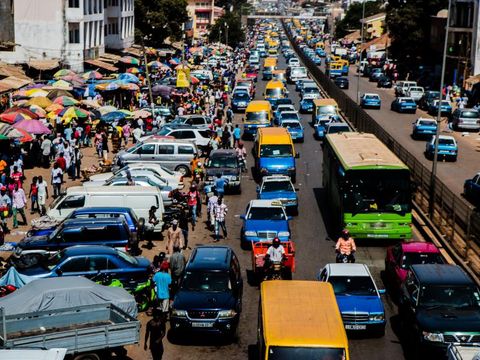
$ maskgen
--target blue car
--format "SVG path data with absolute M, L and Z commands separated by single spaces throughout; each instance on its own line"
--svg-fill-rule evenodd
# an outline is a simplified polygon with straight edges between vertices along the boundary
M 282 241 L 289 241 L 291 235 L 290 232 L 289 221 L 291 217 L 287 216 L 285 209 L 281 202 L 276 200 L 260 200 L 251 200 L 246 210 L 246 214 L 241 216 L 243 223 L 241 234 L 241 245 L 243 249 L 247 249 L 251 247 L 251 242 L 268 241 L 272 241 L 276 236 Z
M 394 111 L 401 113 L 411 113 L 415 114 L 417 109 L 417 105 L 415 101 L 411 98 L 405 97 L 397 97 L 391 104 L 391 110 Z
M 458 154 L 458 145 L 454 137 L 443 135 L 439 135 L 438 151 L 437 153 L 439 158 L 447 160 L 456 161 Z M 427 142 L 426 147 L 425 154 L 428 159 L 433 160 L 434 157 L 435 141 L 436 136 L 433 136 L 430 141 Z
M 244 111 L 250 102 L 251 100 L 250 96 L 245 92 L 237 92 L 233 94 L 231 101 L 231 105 L 232 111 L 237 112 Z
M 440 107 L 441 116 L 450 116 L 452 113 L 453 109 L 449 101 L 445 100 L 442 100 Z M 438 109 L 440 100 L 433 100 L 430 104 L 428 108 L 428 113 L 431 115 L 436 116 L 438 113 Z
M 299 120 L 293 120 L 287 119 L 289 120 L 281 120 L 280 125 L 281 126 L 287 129 L 291 136 L 293 141 L 303 143 L 304 141 L 304 130 Z
M 419 118 L 413 123 L 412 138 L 416 140 L 416 139 L 420 139 L 424 138 L 428 139 L 435 135 L 436 133 L 437 127 L 437 123 L 435 119 L 427 118 Z
M 326 265 L 318 275 L 318 280 L 332 284 L 345 329 L 350 332 L 367 332 L 382 336 L 384 335 L 386 323 L 384 306 L 380 296 L 385 290 L 378 290 L 368 268 L 365 264 L 356 264 L 332 263 Z
M 67 248 L 54 254 L 49 258 L 40 262 L 36 265 L 22 269 L 16 269 L 22 274 L 38 278 L 49 278 L 63 276 L 83 276 L 89 278 L 93 278 L 99 275 L 109 276 L 119 280 L 128 288 L 133 288 L 139 283 L 145 282 L 148 278 L 150 274 L 150 260 L 140 256 L 134 257 L 129 255 L 123 251 L 104 246 L 88 245 L 80 245 Z
M 316 54 L 320 57 L 326 57 L 326 51 L 322 48 L 317 48 L 315 52 L 316 52 Z
M 298 110 L 302 113 L 312 113 L 314 105 L 313 104 L 313 100 L 315 99 L 305 98 L 300 101 L 300 110 Z
M 361 98 L 360 104 L 362 108 L 371 108 L 380 109 L 381 107 L 381 99 L 379 95 L 378 94 L 370 93 L 365 93 Z
M 326 131 L 329 123 L 340 123 L 341 121 L 340 117 L 337 115 L 333 115 L 329 116 L 321 117 L 314 125 L 314 135 L 315 139 L 319 140 L 323 140 L 326 134 Z
M 279 200 L 288 212 L 295 214 L 298 214 L 298 196 L 289 176 L 277 175 L 263 177 L 261 185 L 257 187 L 257 198 L 264 200 Z
M 478 207 L 480 207 L 480 173 L 477 173 L 473 178 L 469 179 L 466 180 L 464 184 L 464 192 L 463 194 L 467 200 L 468 200 L 473 204 Z

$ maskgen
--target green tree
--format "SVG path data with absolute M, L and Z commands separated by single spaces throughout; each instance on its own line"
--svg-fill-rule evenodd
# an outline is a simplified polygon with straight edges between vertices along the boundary
M 174 40 L 180 39 L 182 34 L 182 23 L 188 22 L 187 4 L 187 0 L 135 0 L 135 32 L 136 42 L 141 43 L 145 38 L 145 44 L 150 46 L 157 47 L 161 46 L 165 39 L 169 37 Z
M 350 32 L 360 29 L 361 25 L 360 20 L 362 19 L 363 9 L 363 3 L 355 3 L 350 6 L 345 14 L 344 18 L 336 24 L 335 34 L 337 38 L 342 38 Z M 382 3 L 380 2 L 367 1 L 365 4 L 365 17 L 367 17 L 381 12 L 381 7 Z
M 228 46 L 236 47 L 239 43 L 244 41 L 245 37 L 241 22 L 241 17 L 239 12 L 234 11 L 232 12 L 226 12 L 223 16 L 219 18 L 216 22 L 210 29 L 209 40 L 212 42 L 218 42 L 219 38 L 222 43 L 226 43 L 227 31 L 228 29 Z
M 392 38 L 392 44 L 390 49 L 392 57 L 397 60 L 402 70 L 406 72 L 416 69 L 419 65 L 438 60 L 433 57 L 429 46 L 429 42 L 431 22 L 431 16 L 437 14 L 439 10 L 446 8 L 447 4 L 447 0 L 418 0 L 414 1 L 394 0 L 390 0 L 387 9 L 387 14 L 386 21 L 389 32 Z

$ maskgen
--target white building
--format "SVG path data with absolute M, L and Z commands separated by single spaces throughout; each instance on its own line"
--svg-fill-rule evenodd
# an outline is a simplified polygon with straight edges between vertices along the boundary
M 8 46 L 0 46 L 0 60 L 10 63 L 33 63 L 41 61 L 57 61 L 76 71 L 83 71 L 84 61 L 94 59 L 105 52 L 105 48 L 118 49 L 124 49 L 130 47 L 134 40 L 134 0 L 42 0 L 38 1 L 26 0 L 11 0 L 12 6 L 9 10 L 8 4 L 0 6 L 0 33 L 9 34 L 10 39 L 0 36 L 0 43 Z M 13 31 L 3 28 L 6 26 L 13 26 Z M 12 21 L 4 21 L 10 16 Z

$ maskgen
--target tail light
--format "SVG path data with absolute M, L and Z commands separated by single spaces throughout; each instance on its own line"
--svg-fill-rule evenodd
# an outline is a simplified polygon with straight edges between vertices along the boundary
M 171 190 L 168 194 L 168 198 L 172 198 L 173 197 L 173 193 Z

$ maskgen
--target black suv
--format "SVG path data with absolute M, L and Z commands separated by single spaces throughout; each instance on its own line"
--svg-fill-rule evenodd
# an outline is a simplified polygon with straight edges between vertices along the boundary
M 171 328 L 174 332 L 183 330 L 188 331 L 211 333 L 234 337 L 242 307 L 243 282 L 238 258 L 229 246 L 201 246 L 194 249 L 186 266 L 185 274 L 181 282 L 179 290 L 174 298 L 170 318 Z
M 232 190 L 237 193 L 241 193 L 241 166 L 237 158 L 236 151 L 231 149 L 219 149 L 211 152 L 209 157 L 205 165 L 206 173 L 206 179 L 205 183 L 208 185 L 213 185 L 218 175 L 220 175 L 227 180 L 227 186 L 229 190 Z
M 478 287 L 461 268 L 455 265 L 439 264 L 418 264 L 412 266 L 406 280 L 402 286 L 399 307 L 400 320 L 408 327 L 406 333 L 414 336 L 414 340 L 421 352 L 438 349 L 445 353 L 447 346 L 452 343 L 465 345 L 480 344 L 480 293 Z

